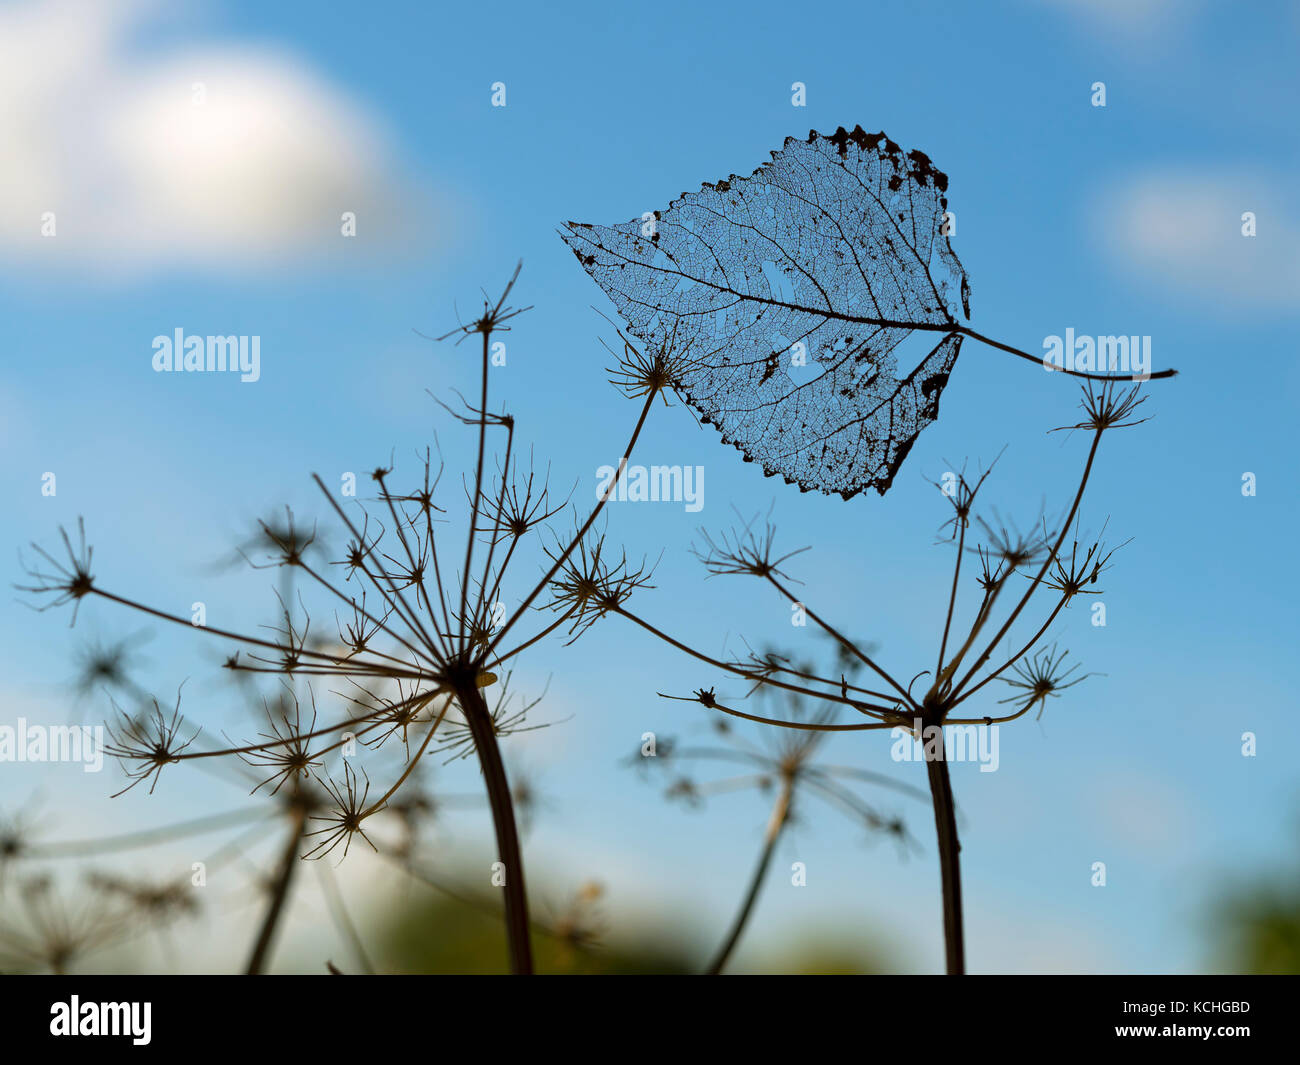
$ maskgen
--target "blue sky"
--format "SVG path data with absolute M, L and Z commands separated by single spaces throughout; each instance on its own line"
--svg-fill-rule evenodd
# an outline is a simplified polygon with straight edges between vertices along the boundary
M 1294 105 L 1300 4 L 1011 0 L 977 4 L 386 4 L 6 5 L 0 8 L 0 86 L 29 106 L 0 122 L 0 310 L 9 343 L 0 395 L 4 535 L 12 549 L 85 515 L 102 583 L 176 610 L 202 599 L 212 616 L 255 626 L 270 615 L 272 580 L 215 567 L 254 518 L 287 501 L 342 544 L 308 481 L 397 459 L 399 473 L 437 433 L 452 472 L 470 462 L 470 441 L 424 393 L 473 387 L 472 353 L 420 337 L 448 329 L 524 260 L 517 300 L 535 307 L 517 322 L 491 383 L 557 485 L 591 499 L 599 466 L 615 461 L 637 411 L 605 382 L 608 304 L 554 233 L 561 221 L 624 222 L 710 180 L 754 169 L 788 136 L 858 124 L 925 152 L 949 177 L 955 248 L 971 278 L 974 328 L 1035 352 L 1051 333 L 1151 335 L 1155 364 L 1182 374 L 1149 387 L 1149 423 L 1107 437 L 1084 509 L 1084 528 L 1127 541 L 1106 581 L 1106 628 L 1075 606 L 1056 634 L 1098 676 L 1002 734 L 999 772 L 957 768 L 973 970 L 1184 971 L 1205 964 L 1205 901 L 1233 877 L 1275 867 L 1294 854 L 1299 733 L 1284 680 L 1297 633 L 1293 583 L 1280 560 L 1299 517 L 1289 476 L 1297 390 L 1294 332 L 1300 308 Z M 710 654 L 749 640 L 814 644 L 778 598 L 703 574 L 688 550 L 699 524 L 716 530 L 770 507 L 787 546 L 814 545 L 794 566 L 808 602 L 910 674 L 930 665 L 951 556 L 933 543 L 947 507 L 930 482 L 955 465 L 1002 457 L 988 490 L 1003 512 L 1024 519 L 1067 504 L 1087 442 L 1049 429 L 1075 421 L 1075 385 L 991 350 L 967 344 L 943 398 L 940 421 L 923 433 L 888 496 L 843 501 L 807 495 L 763 477 L 678 404 L 651 417 L 638 460 L 705 467 L 705 509 L 694 515 L 674 503 L 613 505 L 609 536 L 661 561 L 655 585 L 633 605 Z M 562 885 L 596 875 L 611 885 L 611 906 L 692 905 L 709 940 L 738 897 L 767 813 L 762 798 L 738 795 L 685 814 L 618 764 L 646 730 L 687 735 L 708 725 L 701 709 L 654 696 L 725 682 L 611 619 L 571 648 L 533 654 L 518 670 L 525 692 L 551 685 L 538 717 L 557 724 L 511 743 L 551 798 L 529 846 L 535 862 Z M 841 908 L 915 970 L 939 965 L 938 881 L 927 808 L 880 802 L 907 815 L 925 850 L 905 860 L 828 813 L 810 817 L 785 844 L 781 859 L 809 865 L 807 889 L 771 882 L 746 949 L 758 953 Z M 92 604 L 71 633 L 62 614 L 36 615 L 15 603 L 1 613 L 9 716 L 66 717 L 71 654 L 84 639 L 158 628 Z M 153 800 L 69 767 L 4 769 L 0 805 L 10 808 L 38 784 L 67 835 L 105 824 L 151 825 L 174 811 L 226 808 L 205 777 L 166 776 Z M 261 336 L 259 382 L 151 372 L 151 341 L 175 330 Z M 207 645 L 155 630 L 144 672 L 161 694 L 187 678 L 186 711 L 215 726 L 236 719 Z M 836 758 L 921 782 L 880 737 L 835 740 Z M 195 82 L 210 93 L 216 117 L 189 125 Z M 359 214 L 355 241 L 336 236 L 344 210 Z M 469 846 L 487 827 L 467 817 L 456 838 Z M 37 238 L 43 210 L 57 213 L 57 237 Z M 1242 732 L 1258 734 L 1258 756 L 1241 757 Z M 1108 863 L 1109 886 L 1090 886 L 1096 860 Z M 57 496 L 41 496 L 42 473 L 57 473 Z M 791 106 L 792 83 L 807 85 L 806 107 Z M 1106 107 L 1092 107 L 1093 83 L 1105 82 Z

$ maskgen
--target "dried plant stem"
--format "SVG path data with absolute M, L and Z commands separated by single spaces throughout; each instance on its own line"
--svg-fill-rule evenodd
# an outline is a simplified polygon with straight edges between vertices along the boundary
M 472 575 L 471 564 L 475 539 L 479 531 L 477 527 L 480 511 L 485 470 L 486 435 L 488 426 L 487 403 L 489 380 L 491 329 L 482 328 L 481 388 L 480 416 L 478 420 L 478 452 L 476 461 L 473 499 L 468 526 L 465 560 L 461 588 L 459 618 L 465 618 Z M 465 650 L 469 644 L 466 634 L 462 633 L 463 639 L 461 650 Z M 503 469 L 502 483 L 504 488 L 507 480 Z
M 496 834 L 499 861 L 505 866 L 505 896 L 506 928 L 512 973 L 516 975 L 531 975 L 533 971 L 529 916 L 522 858 L 511 795 L 490 710 L 472 679 L 456 685 L 456 694 L 470 731 L 482 769 Z
M 842 635 L 839 631 L 814 612 L 807 604 L 803 604 L 804 611 L 816 624 L 842 647 L 870 668 L 896 691 L 902 700 L 903 705 L 915 705 L 906 689 L 878 665 L 855 644 Z M 769 571 L 763 576 L 775 589 L 792 604 L 801 601 L 781 584 Z
M 955 815 L 955 807 L 943 742 L 940 738 L 934 758 L 927 755 L 927 772 L 934 810 L 941 871 L 947 975 L 963 975 L 965 971 L 963 918 L 960 876 L 960 843 L 958 838 Z
M 90 840 L 77 840 L 53 842 L 28 848 L 24 853 L 43 859 L 66 857 L 82 858 L 96 854 L 150 846 L 156 843 L 228 827 L 254 820 L 264 820 L 272 815 L 261 809 L 242 809 L 198 818 L 188 821 L 130 833 Z
M 1013 346 L 993 339 L 977 332 L 968 327 L 956 323 L 935 325 L 918 325 L 914 328 L 930 330 L 946 330 L 965 336 L 996 349 L 1040 365 L 1045 365 L 1042 355 L 1035 355 Z M 1118 374 L 1096 373 L 1053 366 L 1053 372 L 1060 372 L 1072 377 L 1097 381 L 1139 381 L 1170 378 L 1177 375 L 1177 369 L 1168 369 L 1145 374 Z
M 284 908 L 299 862 L 298 852 L 306 824 L 306 805 L 297 804 L 294 811 L 290 837 L 283 853 L 275 885 L 246 969 L 246 975 L 257 975 L 261 973 L 270 953 L 270 948 Z
M 740 910 L 734 920 L 727 937 L 706 970 L 707 975 L 717 975 L 721 973 L 743 932 L 756 902 L 780 836 L 788 821 L 793 781 L 787 777 L 784 781 L 768 822 L 762 851 Z
M 864 713 L 875 714 L 883 719 L 867 724 L 831 724 L 779 721 L 726 708 L 713 702 L 705 704 L 735 716 L 764 723 L 775 723 L 787 729 L 819 731 L 848 731 L 879 728 L 891 728 L 909 721 L 907 715 L 900 715 L 895 707 L 873 705 L 849 698 L 832 690 L 820 691 L 791 684 L 769 676 L 761 676 L 752 668 L 743 667 L 714 658 L 691 647 L 619 605 L 609 607 L 610 612 L 630 621 L 669 645 L 700 661 L 753 682 L 759 682 L 766 686 L 852 707 Z M 823 680 L 821 682 L 830 685 L 835 681 Z

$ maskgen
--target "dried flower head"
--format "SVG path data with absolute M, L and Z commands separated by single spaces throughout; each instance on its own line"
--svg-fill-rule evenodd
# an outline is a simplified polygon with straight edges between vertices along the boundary
M 1083 386 L 1080 406 L 1086 417 L 1074 425 L 1061 427 L 1054 431 L 1078 429 L 1100 433 L 1109 429 L 1135 426 L 1148 420 L 1144 418 L 1133 419 L 1133 415 L 1146 399 L 1139 384 L 1127 389 L 1112 381 L 1101 383 L 1090 381 Z
M 746 574 L 764 578 L 775 577 L 790 579 L 779 567 L 788 560 L 809 549 L 805 546 L 777 557 L 774 546 L 776 532 L 771 520 L 766 520 L 760 533 L 755 527 L 758 518 L 756 516 L 742 525 L 725 531 L 716 538 L 703 529 L 699 531 L 704 544 L 691 549 L 711 575 Z
M 22 904 L 18 919 L 12 923 L 8 916 L 0 919 L 0 965 L 7 970 L 47 969 L 56 974 L 64 974 L 87 955 L 117 941 L 128 933 L 130 925 L 127 917 L 113 900 L 96 893 L 71 904 L 56 891 L 49 877 L 37 876 L 22 882 L 17 893 Z
M 93 548 L 86 545 L 84 519 L 78 517 L 78 541 L 75 547 L 65 527 L 58 527 L 67 561 L 58 560 L 34 542 L 30 546 L 44 561 L 45 569 L 40 562 L 31 567 L 24 566 L 24 570 L 35 583 L 31 585 L 17 585 L 17 590 L 40 596 L 53 596 L 53 600 L 33 608 L 42 611 L 72 602 L 76 604 L 70 626 L 74 625 L 81 600 L 93 590 L 93 578 L 91 572 Z
M 340 843 L 344 844 L 343 858 L 347 855 L 353 837 L 358 834 L 377 853 L 378 849 L 366 834 L 362 826 L 367 814 L 366 804 L 370 788 L 369 778 L 362 769 L 363 786 L 358 787 L 356 775 L 350 763 L 345 760 L 343 780 L 341 784 L 330 777 L 317 776 L 318 783 L 328 792 L 334 807 L 324 814 L 313 815 L 312 820 L 325 821 L 325 827 L 305 833 L 306 837 L 320 836 L 324 837 L 302 856 L 307 859 L 324 857 Z
M 270 729 L 259 734 L 264 741 L 238 753 L 240 757 L 249 766 L 272 769 L 271 774 L 255 786 L 254 793 L 273 783 L 270 794 L 275 795 L 286 782 L 307 780 L 313 770 L 320 767 L 319 756 L 310 752 L 311 741 L 315 733 L 317 716 L 314 693 L 308 688 L 311 705 L 310 721 L 304 730 L 300 702 L 291 685 L 283 684 L 284 689 L 274 705 L 264 700 L 263 705 Z
M 1066 604 L 1079 594 L 1101 594 L 1101 589 L 1095 586 L 1101 574 L 1109 568 L 1109 560 L 1118 548 L 1109 549 L 1100 541 L 1092 543 L 1080 554 L 1078 539 L 1072 541 L 1068 557 L 1061 551 L 1052 559 L 1051 573 L 1042 580 L 1047 587 L 1061 594 Z
M 577 541 L 577 549 L 562 561 L 561 571 L 551 582 L 552 599 L 548 607 L 571 619 L 569 635 L 574 640 L 608 612 L 619 609 L 636 589 L 651 587 L 652 570 L 643 563 L 636 567 L 630 565 L 624 551 L 613 562 L 607 557 L 604 535 L 594 539 L 584 538 Z M 553 559 L 560 561 L 559 547 L 548 551 Z
M 1037 705 L 1039 709 L 1037 717 L 1041 717 L 1047 698 L 1058 698 L 1060 693 L 1096 674 L 1088 673 L 1073 678 L 1073 674 L 1081 667 L 1077 662 L 1067 669 L 1063 668 L 1068 651 L 1057 652 L 1055 646 L 1039 650 L 1026 660 L 1013 665 L 1014 677 L 1004 677 L 1000 678 L 1012 688 L 1017 689 L 1016 693 L 999 702 L 1014 703 L 1022 714 Z
M 149 790 L 152 794 L 163 767 L 179 761 L 181 755 L 194 741 L 201 730 L 196 728 L 188 740 L 181 742 L 180 735 L 184 722 L 179 710 L 181 696 L 178 689 L 176 704 L 169 718 L 163 713 L 156 699 L 152 699 L 152 709 L 133 716 L 119 710 L 119 724 L 107 728 L 109 741 L 105 746 L 105 753 L 119 760 L 131 782 L 111 797 L 116 797 L 130 790 L 143 781 L 152 778 Z
M 973 481 L 967 479 L 965 463 L 960 472 L 947 474 L 943 479 L 933 482 L 953 507 L 953 516 L 941 527 L 940 532 L 951 527 L 950 539 L 958 535 L 968 527 L 979 491 L 992 471 L 997 460 L 996 459 Z
M 667 405 L 667 390 L 679 387 L 686 376 L 700 365 L 699 361 L 690 357 L 690 342 L 678 343 L 678 326 L 674 325 L 668 335 L 652 349 L 641 352 L 622 331 L 618 334 L 624 345 L 617 366 L 606 368 L 612 384 L 628 398 L 637 398 L 661 396 Z

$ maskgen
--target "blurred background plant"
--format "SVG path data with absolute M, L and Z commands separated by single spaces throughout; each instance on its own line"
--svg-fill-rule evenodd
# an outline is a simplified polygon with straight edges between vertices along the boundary
M 760 853 L 732 922 L 704 970 L 709 974 L 720 974 L 726 967 L 750 919 L 779 844 L 787 832 L 809 816 L 804 808 L 816 800 L 858 825 L 869 839 L 877 834 L 894 838 L 903 854 L 914 844 L 900 815 L 882 813 L 859 793 L 863 784 L 926 801 L 926 793 L 885 775 L 850 766 L 833 764 L 820 757 L 828 733 L 821 727 L 832 723 L 842 708 L 831 702 L 812 703 L 799 693 L 771 687 L 756 679 L 752 693 L 766 715 L 788 722 L 790 729 L 751 726 L 743 732 L 724 718 L 711 719 L 712 742 L 679 743 L 673 737 L 648 734 L 629 763 L 645 774 L 669 775 L 665 796 L 698 810 L 708 798 L 752 789 L 774 800 L 762 834 Z M 815 677 L 813 661 L 793 663 L 771 649 L 756 658 L 773 674 Z M 856 678 L 863 665 L 842 642 L 831 640 L 833 660 L 827 673 Z M 697 775 L 702 768 L 716 766 L 733 770 L 729 776 L 704 780 Z

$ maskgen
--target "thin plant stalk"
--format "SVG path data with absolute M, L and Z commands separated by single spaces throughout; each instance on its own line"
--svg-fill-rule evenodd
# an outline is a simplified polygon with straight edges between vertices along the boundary
M 289 839 L 282 855 L 278 875 L 256 940 L 246 970 L 247 975 L 261 974 L 270 954 L 270 950 L 299 862 L 298 852 L 306 824 L 306 805 L 298 805 L 294 812 Z
M 743 933 L 756 902 L 780 837 L 788 822 L 793 782 L 788 776 L 784 780 L 766 829 L 763 848 L 741 907 L 734 920 L 727 937 L 705 971 L 709 975 L 717 975 L 721 973 Z

